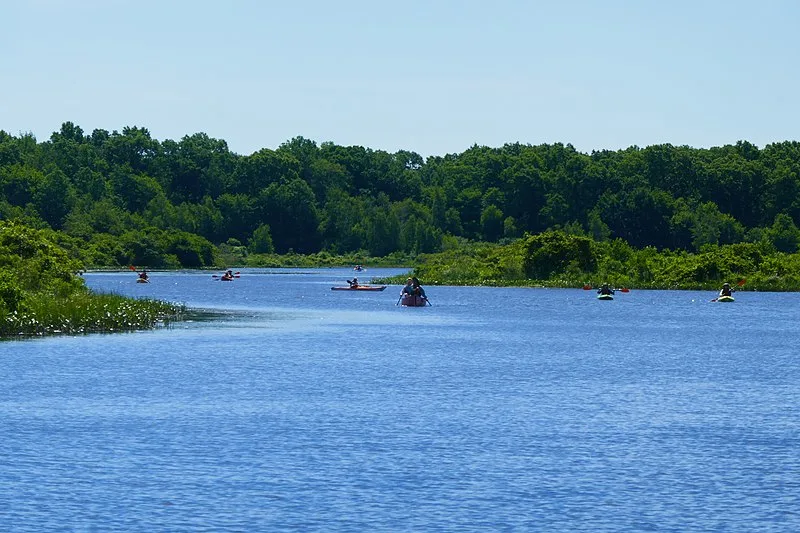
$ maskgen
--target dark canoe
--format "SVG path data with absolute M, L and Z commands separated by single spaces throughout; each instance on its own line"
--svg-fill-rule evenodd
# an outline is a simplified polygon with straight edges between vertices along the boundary
M 426 298 L 420 296 L 414 295 L 403 295 L 401 302 L 401 306 L 416 307 L 426 306 L 428 302 Z
M 360 285 L 356 287 L 331 287 L 331 290 L 340 291 L 383 291 L 387 286 L 376 286 L 364 285 Z
M 597 297 L 598 300 L 613 300 L 613 295 L 609 294 L 599 294 Z

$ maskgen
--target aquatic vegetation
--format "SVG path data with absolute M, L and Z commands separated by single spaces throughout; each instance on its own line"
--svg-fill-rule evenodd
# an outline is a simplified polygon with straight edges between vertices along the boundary
M 0 226 L 0 332 L 0 338 L 20 336 L 35 336 L 53 334 L 123 331 L 151 328 L 172 321 L 181 319 L 185 312 L 184 306 L 154 300 L 129 298 L 112 294 L 95 294 L 88 290 L 77 273 L 81 266 L 61 248 L 48 239 L 47 232 L 32 229 L 18 224 L 2 222 Z
M 147 329 L 182 319 L 186 312 L 185 306 L 149 299 L 133 299 L 111 294 L 94 294 L 85 289 L 60 299 L 41 293 L 28 297 L 20 308 L 10 312 L 0 311 L 0 337 L 19 336 L 37 336 L 53 334 L 78 334 L 83 333 L 125 331 Z

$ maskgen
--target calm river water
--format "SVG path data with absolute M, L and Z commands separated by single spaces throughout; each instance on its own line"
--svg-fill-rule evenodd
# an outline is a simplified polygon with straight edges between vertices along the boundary
M 800 321 L 799 294 L 739 292 L 734 304 L 709 303 L 713 292 L 630 291 L 609 302 L 597 301 L 592 291 L 553 289 L 427 287 L 432 307 L 396 307 L 400 286 L 369 294 L 329 290 L 354 274 L 351 269 L 252 269 L 230 284 L 213 280 L 209 272 L 153 273 L 150 284 L 138 285 L 132 272 L 86 274 L 87 285 L 98 290 L 170 300 L 218 313 L 157 331 L 0 342 L 0 530 L 15 532 L 70 531 L 561 531 L 800 532 L 800 370 L 797 326 Z M 359 279 L 402 272 L 369 268 Z

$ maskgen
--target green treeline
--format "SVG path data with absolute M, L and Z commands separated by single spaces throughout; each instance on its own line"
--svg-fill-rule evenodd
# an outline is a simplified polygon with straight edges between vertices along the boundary
M 182 306 L 144 299 L 131 299 L 118 296 L 91 293 L 77 274 L 80 264 L 52 240 L 55 235 L 52 230 L 35 230 L 16 223 L 0 222 L 0 338 L 19 335 L 41 335 L 59 333 L 81 333 L 99 331 L 117 331 L 150 328 L 158 323 L 180 318 L 183 312 Z
M 32 227 L 57 230 L 59 243 L 88 266 L 208 267 L 219 263 L 220 246 L 239 251 L 248 260 L 261 254 L 363 254 L 373 257 L 408 257 L 445 250 L 465 241 L 507 243 L 520 237 L 557 229 L 601 243 L 621 239 L 637 249 L 700 251 L 706 246 L 758 242 L 784 254 L 796 252 L 800 238 L 800 142 L 782 142 L 759 148 L 747 142 L 707 149 L 663 145 L 584 154 L 567 145 L 507 145 L 497 148 L 475 146 L 462 153 L 426 158 L 405 150 L 394 153 L 294 138 L 274 150 L 265 148 L 245 157 L 230 151 L 225 142 L 200 133 L 174 140 L 156 141 L 145 128 L 127 127 L 120 132 L 96 129 L 90 134 L 67 122 L 44 143 L 28 135 L 13 136 L 0 130 L 0 219 L 14 219 Z
M 747 290 L 786 291 L 800 289 L 800 253 L 791 254 L 777 251 L 767 242 L 720 245 L 707 245 L 699 252 L 661 250 L 651 247 L 636 249 L 621 239 L 599 242 L 589 237 L 570 234 L 556 230 L 527 236 L 506 245 L 487 243 L 474 243 L 457 246 L 440 253 L 419 255 L 414 274 L 428 284 L 469 285 L 540 285 L 552 287 L 580 287 L 586 284 L 596 287 L 606 281 L 613 286 L 660 289 L 700 289 L 719 290 L 722 281 L 741 282 Z M 403 283 L 406 275 L 380 282 Z

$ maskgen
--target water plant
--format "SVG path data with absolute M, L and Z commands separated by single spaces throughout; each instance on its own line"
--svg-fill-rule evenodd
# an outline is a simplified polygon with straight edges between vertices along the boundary
M 48 232 L 9 222 L 0 222 L 0 326 L 0 338 L 98 332 L 125 331 L 149 328 L 183 318 L 185 306 L 148 299 L 134 299 L 112 294 L 96 294 L 89 291 L 77 273 L 82 267 L 62 249 L 48 238 Z

